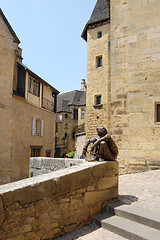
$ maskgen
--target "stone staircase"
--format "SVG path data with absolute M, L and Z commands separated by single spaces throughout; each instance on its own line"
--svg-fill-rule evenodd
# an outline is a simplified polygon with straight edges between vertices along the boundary
M 134 240 L 160 240 L 160 215 L 157 213 L 143 208 L 137 207 L 130 205 L 126 205 L 125 203 L 121 202 L 115 202 L 117 203 L 113 203 L 108 206 L 107 212 L 102 213 L 94 217 L 94 221 L 101 227 L 121 236 L 124 238 Z

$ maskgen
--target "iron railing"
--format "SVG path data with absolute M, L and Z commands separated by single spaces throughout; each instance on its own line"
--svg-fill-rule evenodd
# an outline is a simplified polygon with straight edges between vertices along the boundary
M 55 106 L 54 102 L 52 102 L 47 99 L 43 98 L 42 101 L 42 108 L 44 108 L 52 112 L 55 112 Z

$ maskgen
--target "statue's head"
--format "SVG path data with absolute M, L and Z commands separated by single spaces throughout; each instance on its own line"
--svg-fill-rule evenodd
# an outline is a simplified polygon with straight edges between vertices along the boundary
M 103 137 L 104 136 L 108 133 L 105 127 L 97 127 L 97 133 L 99 137 Z

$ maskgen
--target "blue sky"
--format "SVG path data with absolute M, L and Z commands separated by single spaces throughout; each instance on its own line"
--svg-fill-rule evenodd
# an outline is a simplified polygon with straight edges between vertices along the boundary
M 21 42 L 19 46 L 23 49 L 23 63 L 34 72 L 62 93 L 71 90 L 80 89 L 81 83 L 81 79 L 86 78 L 87 70 L 87 43 L 81 38 L 81 34 L 85 25 L 89 19 L 97 0 L 17 0 L 1 0 L 0 7 L 16 33 Z

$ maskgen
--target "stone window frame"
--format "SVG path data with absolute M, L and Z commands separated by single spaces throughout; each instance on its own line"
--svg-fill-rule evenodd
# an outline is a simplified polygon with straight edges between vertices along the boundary
M 73 120 L 78 120 L 78 108 L 74 108 L 73 111 Z
M 102 31 L 98 31 L 97 34 L 97 39 L 103 38 L 102 37 Z
M 42 146 L 32 146 L 31 144 L 30 148 L 31 152 L 31 157 L 40 157 L 41 156 L 41 152 Z
M 81 108 L 81 119 L 84 119 L 85 115 L 85 108 Z
M 39 136 L 43 137 L 44 122 L 42 119 L 36 117 L 32 117 L 32 136 Z
M 102 94 L 98 94 L 94 96 L 94 106 L 93 104 L 94 108 L 102 108 L 103 104 L 102 103 Z M 100 98 L 100 103 L 99 100 L 99 96 Z
M 95 105 L 98 105 L 102 104 L 102 95 L 97 95 L 95 99 Z
M 39 80 L 34 77 L 30 74 L 29 75 L 28 88 L 28 92 L 38 97 L 40 96 L 40 84 Z
M 154 110 L 155 114 L 154 115 L 155 119 L 155 123 L 158 125 L 160 125 L 160 101 L 156 101 L 158 102 L 155 102 L 155 112 Z M 158 113 L 159 111 L 159 115 Z
M 96 57 L 96 68 L 99 68 L 103 66 L 103 59 L 102 55 L 100 55 Z

